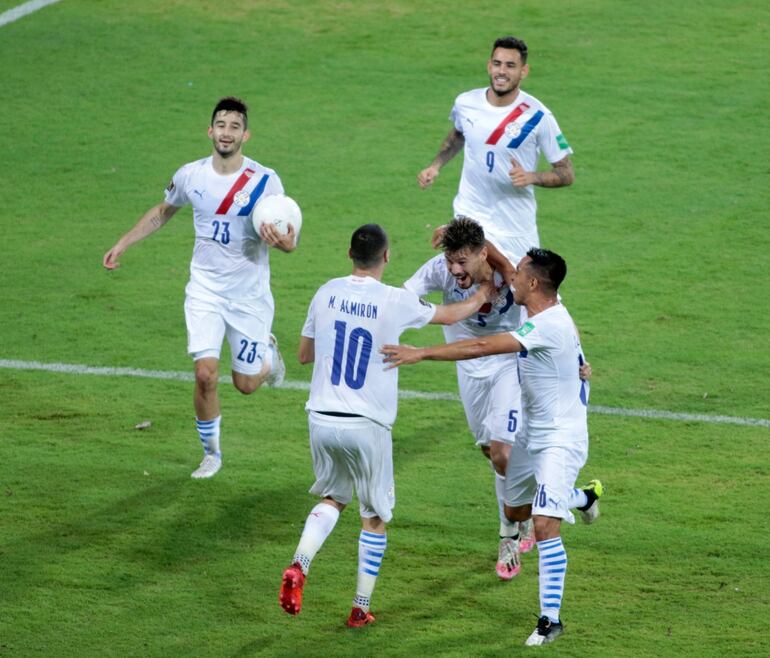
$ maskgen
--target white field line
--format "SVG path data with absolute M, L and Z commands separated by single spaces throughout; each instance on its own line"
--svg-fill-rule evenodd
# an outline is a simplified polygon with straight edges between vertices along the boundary
M 61 0 L 31 0 L 18 6 L 8 10 L 0 14 L 0 27 L 9 24 L 46 6 L 59 2 Z
M 8 369 L 44 371 L 79 375 L 123 376 L 170 380 L 193 381 L 193 372 L 147 370 L 134 368 L 96 367 L 75 364 L 45 363 L 33 361 L 9 360 L 0 359 L 0 368 Z M 770 427 L 770 420 L 756 418 L 684 413 L 660 410 L 617 408 L 595 405 L 589 405 L 589 411 L 596 414 L 671 420 L 677 421 L 750 426 Z M 460 402 L 457 394 L 446 392 L 430 392 L 401 390 L 398 397 L 405 399 L 441 400 Z M 309 390 L 309 383 L 304 381 L 285 381 L 280 388 L 299 390 Z M 220 382 L 230 382 L 230 376 L 220 376 Z

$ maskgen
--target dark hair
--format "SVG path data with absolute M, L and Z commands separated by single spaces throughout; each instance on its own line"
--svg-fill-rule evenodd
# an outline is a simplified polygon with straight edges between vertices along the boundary
M 528 250 L 527 255 L 531 260 L 528 265 L 534 276 L 539 281 L 545 292 L 556 292 L 566 276 L 567 271 L 567 267 L 563 258 L 557 254 L 549 250 L 538 248 L 532 248 Z
M 521 56 L 522 64 L 526 64 L 527 61 L 528 51 L 526 43 L 522 40 L 512 36 L 505 36 L 497 39 L 493 44 L 492 53 L 498 48 L 511 49 L 518 50 Z
M 211 124 L 213 126 L 217 114 L 222 111 L 229 112 L 237 112 L 242 115 L 244 124 L 244 129 L 246 129 L 248 125 L 248 108 L 244 101 L 234 96 L 229 96 L 219 100 L 212 113 Z
M 452 220 L 446 227 L 441 240 L 441 247 L 445 252 L 454 253 L 466 248 L 470 248 L 473 252 L 477 252 L 485 246 L 485 237 L 483 229 L 479 223 L 468 217 L 461 216 Z
M 354 231 L 351 238 L 350 252 L 350 256 L 356 266 L 365 269 L 370 269 L 380 263 L 388 246 L 388 238 L 383 228 L 377 224 L 365 224 Z

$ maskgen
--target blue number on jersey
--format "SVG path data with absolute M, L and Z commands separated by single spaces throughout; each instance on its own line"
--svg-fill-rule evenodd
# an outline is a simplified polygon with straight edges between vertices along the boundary
M 242 338 L 240 341 L 241 348 L 237 357 L 236 358 L 241 361 L 245 361 L 251 365 L 255 360 L 256 356 L 257 342 L 250 342 Z M 247 351 L 248 345 L 252 346 Z
M 514 409 L 510 409 L 508 416 L 508 428 L 507 426 L 508 432 L 512 433 L 516 432 L 518 421 L 517 416 L 518 410 Z
M 345 360 L 345 370 L 344 377 L 346 385 L 350 388 L 356 390 L 361 388 L 364 384 L 373 343 L 371 332 L 359 327 L 351 330 L 347 343 L 347 356 Z M 345 341 L 347 330 L 347 322 L 337 320 L 334 325 L 336 334 L 331 379 L 333 385 L 338 386 L 341 380 L 343 358 L 345 350 Z
M 220 222 L 214 219 L 213 224 L 214 232 L 212 238 L 213 240 L 218 241 L 222 244 L 226 245 L 230 242 L 230 238 L 229 227 L 230 222 L 222 222 L 221 225 L 222 230 L 220 235 L 219 228 L 220 230 Z
M 486 155 L 486 165 L 488 168 L 488 172 L 490 173 L 493 171 L 494 167 L 495 154 L 494 151 L 488 151 Z

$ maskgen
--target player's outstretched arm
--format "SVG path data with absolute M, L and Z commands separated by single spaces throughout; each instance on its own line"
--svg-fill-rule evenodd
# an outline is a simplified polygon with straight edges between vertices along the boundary
M 103 266 L 112 271 L 120 266 L 119 258 L 128 248 L 156 231 L 166 224 L 179 209 L 179 208 L 169 204 L 164 201 L 148 210 L 139 220 L 133 228 L 121 237 L 118 241 L 103 257 Z
M 407 345 L 386 345 L 381 348 L 381 353 L 385 355 L 384 362 L 389 364 L 388 369 L 404 365 L 409 365 L 425 360 L 454 361 L 471 359 L 496 354 L 518 352 L 524 349 L 520 342 L 510 333 L 502 333 L 489 336 L 470 339 L 445 344 L 419 348 Z
M 465 141 L 463 133 L 453 128 L 448 134 L 431 164 L 420 172 L 417 177 L 419 186 L 424 189 L 430 186 L 438 176 L 441 168 L 463 149 Z
M 512 287 L 513 283 L 513 277 L 516 272 L 516 266 L 505 256 L 499 250 L 491 241 L 486 240 L 487 256 L 487 262 L 494 270 L 498 271 L 507 285 Z
M 478 311 L 485 303 L 493 301 L 498 293 L 492 281 L 486 281 L 479 285 L 478 290 L 471 296 L 459 302 L 437 306 L 435 313 L 429 324 L 440 324 L 447 325 L 456 323 L 469 317 Z

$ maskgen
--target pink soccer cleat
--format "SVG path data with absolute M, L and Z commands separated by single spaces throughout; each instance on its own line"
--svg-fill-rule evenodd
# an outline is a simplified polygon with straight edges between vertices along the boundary
M 375 617 L 368 611 L 366 611 L 354 606 L 347 621 L 347 627 L 356 628 L 371 624 L 375 621 Z
M 281 587 L 279 594 L 279 602 L 281 606 L 288 614 L 295 615 L 299 614 L 302 604 L 302 598 L 303 590 L 306 578 L 299 564 L 294 563 L 284 571 Z
M 520 523 L 520 536 L 519 549 L 520 553 L 527 553 L 531 551 L 536 543 L 532 519 Z
M 511 580 L 520 572 L 520 562 L 519 551 L 516 540 L 509 538 L 502 538 L 500 541 L 498 560 L 496 566 L 496 573 L 501 580 Z

